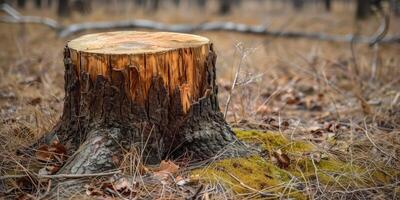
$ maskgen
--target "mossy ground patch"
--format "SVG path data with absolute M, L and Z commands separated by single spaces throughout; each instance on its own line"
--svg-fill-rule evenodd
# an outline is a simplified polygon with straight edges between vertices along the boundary
M 322 156 L 317 147 L 306 141 L 290 141 L 281 134 L 276 132 L 268 132 L 249 130 L 234 130 L 239 138 L 250 145 L 260 148 L 264 154 L 245 158 L 236 158 L 217 161 L 203 168 L 192 171 L 192 174 L 200 177 L 200 181 L 217 183 L 221 183 L 225 186 L 233 191 L 236 195 L 242 195 L 246 197 L 263 198 L 267 198 L 262 194 L 270 194 L 269 198 L 277 198 L 281 197 L 299 199 L 308 199 L 311 193 L 310 190 L 323 190 L 346 189 L 350 190 L 353 188 L 366 187 L 378 184 L 386 184 L 390 182 L 390 176 L 380 171 L 367 169 L 353 163 L 342 161 L 330 155 L 326 155 Z M 273 152 L 280 151 L 291 159 L 288 167 L 284 169 L 279 167 L 273 157 Z

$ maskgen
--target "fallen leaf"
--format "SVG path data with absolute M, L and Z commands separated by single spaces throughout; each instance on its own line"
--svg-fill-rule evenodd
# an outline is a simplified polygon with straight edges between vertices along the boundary
M 48 149 L 49 149 L 48 145 L 43 145 L 39 147 L 36 151 L 36 158 L 41 161 L 47 162 L 51 160 L 51 154 Z
M 313 134 L 313 136 L 317 137 L 321 137 L 323 136 L 323 132 L 324 132 L 323 128 L 322 128 L 318 126 L 313 126 L 311 127 L 310 127 L 306 130 L 309 132 L 312 134 Z
M 274 152 L 273 155 L 275 158 L 279 167 L 284 169 L 288 167 L 290 164 L 290 159 L 287 154 L 282 153 L 282 151 L 280 150 L 278 150 Z
M 46 170 L 51 174 L 54 174 L 59 171 L 61 167 L 59 166 L 52 165 L 50 166 L 46 166 Z
M 138 172 L 142 175 L 149 174 L 150 172 L 150 171 L 146 166 L 141 163 L 140 162 L 138 166 L 137 169 L 138 167 Z
M 40 104 L 42 100 L 40 97 L 36 97 L 38 98 L 35 98 L 29 101 L 28 104 L 35 106 L 36 105 Z
M 270 108 L 269 110 L 268 106 L 263 105 L 261 106 L 257 109 L 256 114 L 262 115 L 262 116 L 266 115 L 270 112 Z
M 285 102 L 287 103 L 285 104 L 291 105 L 298 104 L 300 100 L 301 99 L 297 97 L 291 93 L 287 93 L 287 94 L 282 95 L 281 99 Z
M 123 195 L 129 195 L 133 193 L 134 191 L 134 186 L 138 185 L 137 184 L 137 182 L 132 179 L 126 178 L 127 177 L 122 177 L 116 180 L 112 183 L 113 187 L 114 190 Z
M 178 171 L 179 167 L 179 166 L 174 163 L 173 162 L 169 160 L 165 161 L 163 161 L 165 160 L 161 161 L 158 171 L 159 172 L 160 172 L 175 173 Z
M 183 186 L 190 182 L 190 179 L 186 178 L 186 179 L 181 176 L 177 176 L 175 179 L 176 184 L 179 186 Z
M 38 175 L 50 175 L 50 173 L 46 168 L 46 167 L 42 168 L 41 168 L 38 173 Z
M 54 140 L 49 147 L 49 145 L 43 145 L 39 147 L 36 151 L 36 157 L 38 160 L 46 162 L 55 161 L 59 162 L 61 165 L 66 159 L 66 149 L 58 140 Z
M 311 153 L 311 158 L 318 163 L 321 161 L 321 154 L 319 153 L 313 153 L 312 155 Z
M 31 84 L 36 82 L 37 83 L 41 83 L 42 81 L 41 77 L 39 76 L 30 76 L 26 77 L 24 80 L 17 82 L 20 84 Z
M 101 190 L 90 185 L 85 185 L 86 189 L 86 195 L 91 196 L 100 196 L 104 195 L 104 192 Z
M 166 172 L 160 171 L 162 172 L 155 172 L 153 173 L 154 177 L 161 181 L 162 184 L 166 184 L 170 176 L 170 174 Z
M 18 200 L 34 200 L 35 199 L 32 195 L 25 193 L 22 194 L 15 198 Z
M 156 178 L 160 180 L 162 184 L 166 184 L 168 180 L 172 175 L 178 171 L 179 167 L 178 165 L 169 160 L 165 161 L 163 161 L 165 160 L 161 161 L 160 165 L 157 171 L 156 170 L 153 174 Z

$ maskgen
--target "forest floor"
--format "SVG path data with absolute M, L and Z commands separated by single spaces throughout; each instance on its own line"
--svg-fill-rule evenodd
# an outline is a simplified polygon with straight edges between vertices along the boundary
M 298 199 L 400 199 L 400 44 L 377 45 L 372 48 L 365 44 L 336 43 L 302 39 L 277 38 L 224 32 L 198 32 L 213 41 L 217 56 L 217 78 L 220 89 L 220 108 L 224 113 L 228 96 L 232 95 L 226 118 L 240 138 L 249 144 L 250 148 L 257 148 L 263 152 L 258 156 L 219 161 L 194 169 L 179 161 L 169 162 L 159 168 L 132 165 L 134 154 L 128 151 L 125 165 L 120 167 L 125 175 L 142 175 L 148 173 L 161 179 L 162 184 L 127 184 L 127 178 L 115 185 L 115 180 L 96 178 L 85 188 L 87 197 L 107 198 L 140 197 L 167 199 L 183 198 L 204 199 L 255 199 L 293 198 Z M 29 158 L 16 155 L 16 150 L 30 144 L 52 128 L 60 117 L 64 98 L 62 52 L 67 39 L 58 38 L 53 31 L 39 25 L 13 25 L 0 23 L 0 178 L 0 200 L 4 194 L 11 198 L 29 199 L 42 198 L 51 182 L 32 180 L 31 176 L 19 176 L 36 174 L 43 166 L 35 157 Z M 336 4 L 331 13 L 323 12 L 322 7 L 312 6 L 298 12 L 281 3 L 256 4 L 252 1 L 226 16 L 219 16 L 214 9 L 200 11 L 193 7 L 168 8 L 170 12 L 157 12 L 149 14 L 131 7 L 113 3 L 84 16 L 74 13 L 70 19 L 58 19 L 65 24 L 74 22 L 129 19 L 149 19 L 170 23 L 197 23 L 207 21 L 233 21 L 242 23 L 267 25 L 274 30 L 296 30 L 337 34 L 357 33 L 370 36 L 379 28 L 379 21 L 376 17 L 355 23 L 352 5 Z M 28 8 L 21 13 L 57 18 L 53 12 Z M 388 35 L 400 34 L 400 18 L 392 17 Z M 235 88 L 231 91 L 233 79 L 240 64 L 239 78 Z M 172 179 L 159 174 L 164 171 L 175 174 Z M 137 172 L 139 167 L 145 172 Z

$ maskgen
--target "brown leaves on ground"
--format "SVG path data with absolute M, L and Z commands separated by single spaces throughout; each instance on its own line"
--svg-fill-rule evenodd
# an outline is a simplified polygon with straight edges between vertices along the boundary
M 348 130 L 348 126 L 340 123 L 336 121 L 328 121 L 330 122 L 326 122 L 315 124 L 301 131 L 310 135 L 309 140 L 310 140 L 316 143 L 326 142 L 327 141 L 334 138 L 347 130 Z
M 62 163 L 65 161 L 66 157 L 66 149 L 58 140 L 54 140 L 50 145 L 46 145 L 46 144 L 39 147 L 36 151 L 36 158 L 41 161 L 48 162 L 53 161 L 57 161 Z
M 39 170 L 39 175 L 44 175 L 55 174 L 60 168 L 63 165 L 67 158 L 67 151 L 65 147 L 57 140 L 55 140 L 49 145 L 43 145 L 38 148 L 35 155 L 38 160 L 46 163 L 45 167 Z
M 288 168 L 291 162 L 291 161 L 287 154 L 283 153 L 281 150 L 278 150 L 274 152 L 273 151 L 272 160 L 274 163 L 275 161 L 278 166 L 279 167 L 284 169 Z
M 86 195 L 94 197 L 96 197 L 96 199 L 115 199 L 112 197 L 119 197 L 130 198 L 135 197 L 138 192 L 137 188 L 139 184 L 135 181 L 133 177 L 118 176 L 114 176 L 109 179 L 105 181 L 101 180 L 97 180 L 90 184 L 85 186 L 86 188 Z
M 144 169 L 143 174 L 139 172 L 136 176 L 124 175 L 118 174 L 106 179 L 97 179 L 85 186 L 86 188 L 86 195 L 99 199 L 106 199 L 123 198 L 132 199 L 136 198 L 140 199 L 145 191 L 148 196 L 147 190 L 155 190 L 168 188 L 173 189 L 169 192 L 177 193 L 178 192 L 181 194 L 172 194 L 190 197 L 198 191 L 198 181 L 199 177 L 185 177 L 178 173 L 180 168 L 177 164 L 170 160 L 163 160 L 158 167 L 152 168 L 148 168 L 144 166 L 139 166 Z M 150 195 L 155 199 L 159 198 L 163 199 L 162 194 L 155 193 Z
M 153 172 L 154 177 L 155 177 L 161 181 L 161 183 L 165 184 L 169 179 L 173 177 L 174 174 L 178 172 L 179 168 L 179 166 L 172 162 L 173 161 L 167 160 L 168 161 L 162 160 L 159 167 L 156 171 Z

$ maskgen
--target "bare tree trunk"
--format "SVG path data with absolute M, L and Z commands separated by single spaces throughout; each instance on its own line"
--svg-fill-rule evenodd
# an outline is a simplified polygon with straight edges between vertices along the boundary
M 331 0 L 324 0 L 325 6 L 325 10 L 329 12 L 330 10 L 331 12 L 331 2 L 332 4 Z
M 53 0 L 47 0 L 47 7 L 51 8 L 53 4 Z
M 160 1 L 158 0 L 148 0 L 149 6 L 148 4 L 149 9 L 153 11 L 157 11 L 158 10 L 160 5 Z
M 400 1 L 398 0 L 391 0 L 390 3 L 390 5 L 391 9 L 396 16 L 400 16 Z
M 304 5 L 304 0 L 292 0 L 292 4 L 294 9 L 296 10 L 300 10 L 303 9 Z
M 200 8 L 204 9 L 206 5 L 207 1 L 208 0 L 197 0 L 197 4 Z
M 135 5 L 140 6 L 144 6 L 145 5 L 145 1 L 143 0 L 134 0 Z
M 123 150 L 135 146 L 143 150 L 143 160 L 149 163 L 156 163 L 165 158 L 187 156 L 193 159 L 204 160 L 217 155 L 223 157 L 240 156 L 248 154 L 245 146 L 238 141 L 220 112 L 217 98 L 218 90 L 216 83 L 215 64 L 216 56 L 208 39 L 192 35 L 169 33 L 114 32 L 85 35 L 68 43 L 64 53 L 65 71 L 65 95 L 64 109 L 61 119 L 52 132 L 42 140 L 48 142 L 55 139 L 66 145 L 71 153 L 79 148 L 79 152 L 73 155 L 58 173 L 71 173 L 84 174 L 108 170 L 116 167 L 122 155 Z
M 69 0 L 60 0 L 58 1 L 58 5 L 57 12 L 58 16 L 63 17 L 68 17 L 70 14 L 70 7 Z
M 371 8 L 370 4 L 370 0 L 357 0 L 356 19 L 365 19 L 369 17 L 371 11 L 370 8 Z
M 91 9 L 91 2 L 92 4 L 91 0 L 78 0 L 74 1 L 74 6 L 73 6 L 78 12 L 82 14 L 86 14 L 90 13 Z
M 219 13 L 220 15 L 224 15 L 230 13 L 231 11 L 232 5 L 232 1 L 228 0 L 219 0 Z
M 172 4 L 177 7 L 179 7 L 181 2 L 180 0 L 171 0 Z
M 26 4 L 26 0 L 17 0 L 17 4 L 18 8 L 22 9 L 25 8 Z
M 39 9 L 42 7 L 42 0 L 35 0 L 35 7 Z

